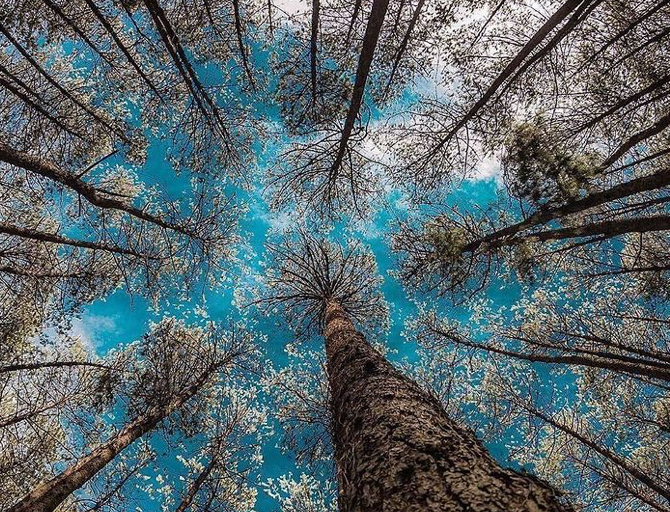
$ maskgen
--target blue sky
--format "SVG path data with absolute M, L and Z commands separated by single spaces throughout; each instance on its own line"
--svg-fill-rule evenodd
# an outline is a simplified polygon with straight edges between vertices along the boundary
M 157 314 L 150 311 L 144 298 L 129 295 L 122 289 L 113 294 L 86 307 L 80 319 L 74 322 L 74 331 L 88 341 L 100 355 L 114 347 L 134 341 L 147 331 L 149 322 L 158 320 L 162 314 L 181 314 L 172 308 Z M 390 350 L 390 358 L 400 361 L 416 362 L 415 344 L 402 336 L 405 320 L 417 311 L 415 304 L 391 273 L 395 266 L 395 258 L 387 244 L 387 237 L 392 231 L 393 214 L 390 210 L 376 212 L 373 220 L 355 234 L 370 247 L 375 255 L 380 273 L 385 280 L 381 290 L 391 309 L 389 330 L 384 342 Z M 285 214 L 270 212 L 259 190 L 250 192 L 251 202 L 249 210 L 241 222 L 241 229 L 249 245 L 251 258 L 250 267 L 258 270 L 264 253 L 264 244 L 271 229 L 284 226 L 289 220 Z M 267 317 L 255 326 L 259 333 L 267 335 L 265 350 L 268 363 L 278 369 L 290 363 L 284 349 L 294 338 L 280 317 Z M 296 467 L 290 454 L 283 454 L 276 446 L 280 443 L 279 426 L 276 436 L 267 442 L 263 449 L 264 461 L 261 474 L 262 481 L 291 472 L 295 476 L 306 469 Z M 240 313 L 232 304 L 232 287 L 229 283 L 206 293 L 204 304 L 197 300 L 188 306 L 204 305 L 211 320 L 224 322 L 232 317 L 238 317 Z M 493 178 L 471 182 L 465 182 L 460 189 L 454 191 L 452 200 L 461 204 L 468 201 L 483 205 L 494 197 L 497 185 Z M 161 152 L 165 150 L 164 144 L 152 144 L 146 166 L 139 172 L 140 176 L 157 176 L 165 171 L 165 162 Z M 260 491 L 256 509 L 260 511 L 272 510 L 273 500 Z M 402 209 L 403 202 L 397 193 L 391 193 L 388 203 Z M 494 287 L 489 291 L 493 300 L 500 300 L 504 292 Z M 330 236 L 335 241 L 344 237 L 342 228 L 333 230 Z M 453 311 L 458 319 L 467 321 L 467 310 Z M 511 303 L 511 296 L 507 293 L 504 299 Z M 236 274 L 243 269 L 231 269 Z M 492 447 L 495 453 L 500 447 Z
M 234 281 L 228 281 L 215 289 L 206 291 L 203 302 L 199 295 L 188 305 L 178 305 L 174 302 L 157 313 L 152 312 L 144 299 L 138 296 L 130 296 L 122 289 L 85 307 L 80 318 L 74 321 L 73 332 L 81 337 L 101 356 L 111 349 L 136 340 L 147 331 L 149 323 L 166 314 L 180 315 L 196 306 L 204 306 L 211 320 L 224 322 L 241 314 L 233 304 Z M 385 201 L 376 203 L 388 205 L 376 212 L 370 220 L 354 228 L 353 235 L 369 245 L 376 257 L 379 270 L 384 279 L 382 291 L 391 309 L 389 330 L 383 342 L 390 348 L 390 358 L 397 361 L 413 362 L 417 359 L 414 343 L 402 336 L 405 321 L 416 312 L 416 305 L 391 274 L 395 265 L 395 258 L 388 246 L 388 236 L 393 230 L 393 216 L 405 214 L 406 203 L 398 192 L 389 190 Z M 244 254 L 249 257 L 249 268 L 259 271 L 264 254 L 264 246 L 269 232 L 273 229 L 285 227 L 293 221 L 290 214 L 270 212 L 260 182 L 251 191 L 241 192 L 250 207 L 241 222 L 241 230 L 247 244 Z M 135 171 L 146 184 L 160 184 L 162 191 L 173 197 L 180 192 L 187 173 L 180 179 L 174 179 L 174 172 L 167 160 L 168 143 L 151 137 L 145 165 Z M 488 161 L 483 164 L 478 180 L 463 182 L 445 198 L 445 204 L 457 204 L 462 207 L 468 204 L 483 205 L 494 199 L 497 191 L 495 162 Z M 262 318 L 255 328 L 267 337 L 265 351 L 268 364 L 278 369 L 290 363 L 284 347 L 293 340 L 292 334 L 279 317 Z M 291 454 L 283 454 L 277 447 L 280 441 L 280 431 L 263 446 L 264 463 L 261 469 L 262 481 L 290 472 L 295 476 L 305 469 L 296 467 Z M 511 291 L 494 285 L 487 292 L 492 300 L 509 306 L 519 290 Z M 215 84 L 222 74 L 212 65 L 198 67 L 197 71 L 205 83 Z M 277 106 L 267 103 L 256 103 L 259 117 L 269 121 L 277 121 Z M 280 145 L 256 156 L 261 170 L 273 165 Z M 260 511 L 272 510 L 275 503 L 264 492 L 260 492 L 256 508 Z M 330 234 L 332 240 L 344 242 L 345 234 L 344 223 L 340 223 Z M 454 318 L 467 322 L 468 310 L 449 310 Z M 259 73 L 268 68 L 264 55 L 256 55 L 256 65 Z M 119 158 L 111 158 L 95 172 L 102 172 L 110 166 L 122 163 Z M 246 269 L 240 267 L 229 269 L 233 275 L 245 274 Z M 410 90 L 403 95 L 403 102 L 413 97 L 415 92 Z M 491 445 L 494 455 L 501 455 L 501 447 Z M 383 117 L 383 113 L 374 111 L 375 116 Z

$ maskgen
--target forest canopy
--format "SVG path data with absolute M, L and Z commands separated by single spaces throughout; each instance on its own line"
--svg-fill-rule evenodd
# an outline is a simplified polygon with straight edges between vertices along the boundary
M 4 0 L 0 5 L 0 510 L 10 512 L 350 512 L 379 511 L 538 512 L 670 512 L 670 1 L 650 0 Z

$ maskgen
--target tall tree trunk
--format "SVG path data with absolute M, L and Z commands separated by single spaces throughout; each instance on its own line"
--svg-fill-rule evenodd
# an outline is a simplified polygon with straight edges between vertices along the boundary
M 39 101 L 42 101 L 32 90 L 19 79 L 13 76 L 0 63 L 0 71 L 10 77 L 14 82 L 23 87 L 23 91 L 8 81 L 0 77 L 0 85 L 11 93 L 29 107 L 33 109 L 60 128 L 66 132 L 78 138 L 83 141 L 87 141 L 86 137 L 78 131 L 66 125 L 59 119 L 50 113 L 38 103 L 30 98 L 24 91 L 28 92 Z
M 326 339 L 327 368 L 331 392 L 332 425 L 339 486 L 339 508 L 341 512 L 378 511 L 391 512 L 428 511 L 479 512 L 511 511 L 518 512 L 554 512 L 571 510 L 558 501 L 555 491 L 537 479 L 500 467 L 473 434 L 449 418 L 438 401 L 397 370 L 356 331 L 343 309 L 337 303 L 330 303 L 327 308 L 324 335 Z
M 213 454 L 209 462 L 198 475 L 195 480 L 191 482 L 185 494 L 182 498 L 175 510 L 175 512 L 185 512 L 191 505 L 197 494 L 204 484 L 212 472 L 218 461 L 217 461 L 219 453 L 217 452 Z
M 450 130 L 429 153 L 430 157 L 438 153 L 451 139 L 458 131 L 470 121 L 493 96 L 506 80 L 510 78 L 517 68 L 519 68 L 527 57 L 538 47 L 547 36 L 584 2 L 584 0 L 566 0 L 564 4 L 538 29 L 532 37 L 507 65 L 490 85 L 486 91 L 475 103 L 464 116 L 460 118 Z
M 522 75 L 532 66 L 539 61 L 543 59 L 571 32 L 594 10 L 601 4 L 603 0 L 585 0 L 582 4 L 573 14 L 569 19 L 554 35 L 543 48 L 526 60 L 523 64 L 508 81 L 507 83 L 498 94 L 498 98 L 502 97 L 505 93 L 518 79 Z
M 243 31 L 239 4 L 239 0 L 233 0 L 235 24 L 237 39 L 243 65 L 244 69 L 253 91 L 256 91 L 255 81 L 249 65 L 247 52 L 243 38 Z
M 477 249 L 484 243 L 491 243 L 517 234 L 531 227 L 546 224 L 553 220 L 560 219 L 571 214 L 582 212 L 609 202 L 641 193 L 663 188 L 670 185 L 670 171 L 665 169 L 648 176 L 637 178 L 602 191 L 592 193 L 580 199 L 556 207 L 540 210 L 534 213 L 525 220 L 500 229 L 468 244 L 464 247 L 463 252 L 471 252 Z
M 51 0 L 42 0 L 45 5 L 50 9 L 77 35 L 99 56 L 109 64 L 113 69 L 114 64 L 86 34 L 85 32 L 81 30 L 71 18 L 67 16 L 61 7 Z
M 670 113 L 667 113 L 660 118 L 652 125 L 634 134 L 625 141 L 617 148 L 613 154 L 608 157 L 602 165 L 602 169 L 604 170 L 614 164 L 630 150 L 643 141 L 658 134 L 670 126 Z
M 312 101 L 315 102 L 317 94 L 317 59 L 318 43 L 317 39 L 318 35 L 319 20 L 320 2 L 319 0 L 313 0 L 312 5 L 311 30 L 310 47 L 310 70 L 312 94 Z
M 80 195 L 89 203 L 100 208 L 122 211 L 136 218 L 153 224 L 163 228 L 179 232 L 193 238 L 194 233 L 176 224 L 169 222 L 146 211 L 148 208 L 136 208 L 120 200 L 109 197 L 110 193 L 97 188 L 83 180 L 78 176 L 62 169 L 55 163 L 37 156 L 14 150 L 0 141 L 0 161 L 16 166 L 44 177 L 61 184 Z
M 581 72 L 587 66 L 596 61 L 598 57 L 610 47 L 626 35 L 637 26 L 645 21 L 652 16 L 666 5 L 668 4 L 668 0 L 663 0 L 650 9 L 639 18 L 630 23 L 626 28 L 619 32 L 618 32 L 616 36 L 609 40 L 592 55 L 578 68 L 577 73 Z
M 426 0 L 419 0 L 404 36 L 398 49 L 395 54 L 391 72 L 386 86 L 382 96 L 384 99 L 388 94 L 390 89 L 398 67 L 405 52 L 411 36 L 418 20 L 425 1 Z
M 100 369 L 110 370 L 114 369 L 110 366 L 99 363 L 84 361 L 46 361 L 44 362 L 20 363 L 4 366 L 0 366 L 0 375 L 6 373 L 27 370 L 34 370 L 48 368 L 81 367 L 88 367 Z
M 212 368 L 201 375 L 199 379 L 165 405 L 152 407 L 144 414 L 129 423 L 114 436 L 53 478 L 37 487 L 14 506 L 9 508 L 6 512 L 51 512 L 55 509 L 72 493 L 81 487 L 92 478 L 121 452 L 139 438 L 156 427 L 157 424 L 181 406 L 197 393 L 206 383 L 216 368 Z
M 164 104 L 166 104 L 162 96 L 154 84 L 144 72 L 132 55 L 129 50 L 124 44 L 110 23 L 96 5 L 93 0 L 85 0 L 85 1 L 89 8 L 94 14 L 96 18 L 110 36 L 116 45 L 121 51 L 127 60 L 148 86 Z
M 599 222 L 573 227 L 562 228 L 537 232 L 526 236 L 518 237 L 491 243 L 491 247 L 513 246 L 518 245 L 528 240 L 536 240 L 542 242 L 553 240 L 561 240 L 588 237 L 597 237 L 593 241 L 599 241 L 630 233 L 641 233 L 670 230 L 670 215 L 654 215 L 654 216 L 634 218 L 625 218 Z
M 664 87 L 670 83 L 670 74 L 666 74 L 648 86 L 641 90 L 620 100 L 604 112 L 598 115 L 592 119 L 576 128 L 573 132 L 574 135 L 590 128 L 619 110 L 640 99 L 644 96 Z M 650 99 L 653 101 L 657 98 L 661 99 L 670 92 L 669 91 L 665 91 L 655 98 Z
M 388 7 L 389 0 L 374 0 L 364 36 L 361 52 L 359 58 L 353 91 L 347 115 L 341 136 L 337 154 L 330 171 L 331 176 L 336 176 L 344 158 L 348 142 L 351 136 L 355 122 L 359 114 L 367 80 L 377 44 Z
M 123 131 L 106 120 L 90 105 L 86 104 L 77 98 L 49 74 L 30 54 L 8 30 L 6 26 L 0 22 L 0 31 L 7 39 L 41 76 L 42 76 L 55 88 L 60 92 L 74 104 L 79 107 L 92 117 L 103 126 L 111 132 L 117 134 L 122 141 L 127 143 L 129 140 Z

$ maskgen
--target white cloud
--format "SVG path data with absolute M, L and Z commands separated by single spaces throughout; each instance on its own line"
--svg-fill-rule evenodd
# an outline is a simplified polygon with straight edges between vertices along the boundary
M 470 178 L 471 181 L 483 181 L 494 180 L 497 182 L 501 182 L 501 169 L 500 160 L 496 157 L 490 156 L 483 159 L 479 164 L 475 172 Z
M 301 0 L 276 0 L 273 5 L 282 10 L 289 15 L 293 15 L 298 14 L 303 12 L 307 9 L 307 5 L 305 1 Z
M 72 325 L 69 334 L 74 337 L 78 338 L 84 345 L 94 351 L 98 348 L 103 340 L 103 338 L 118 332 L 117 323 L 119 319 L 119 315 L 112 315 L 108 316 L 100 315 L 84 315 L 81 319 L 77 318 L 72 321 Z

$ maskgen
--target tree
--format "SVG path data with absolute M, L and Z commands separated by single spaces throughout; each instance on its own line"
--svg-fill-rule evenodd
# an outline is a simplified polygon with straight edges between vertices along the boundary
M 159 424 L 180 411 L 202 393 L 218 379 L 222 378 L 236 368 L 245 369 L 253 350 L 250 336 L 243 332 L 224 333 L 221 329 L 211 325 L 200 328 L 189 328 L 173 319 L 165 319 L 146 335 L 138 350 L 142 358 L 136 361 L 137 367 L 124 384 L 127 388 L 127 422 L 106 441 L 79 458 L 48 480 L 37 485 L 8 510 L 53 510 L 71 494 L 84 485 L 130 445 L 156 428 Z
M 444 6 L 434 6 L 435 13 L 419 22 L 424 2 L 419 2 L 409 19 L 404 19 L 403 3 L 397 4 L 374 0 L 368 8 L 368 2 L 358 2 L 352 7 L 351 2 L 314 3 L 310 28 L 320 27 L 319 45 L 313 30 L 308 37 L 301 34 L 306 21 L 296 20 L 300 29 L 289 33 L 284 45 L 289 47 L 277 65 L 280 76 L 278 96 L 287 130 L 299 136 L 281 156 L 276 169 L 269 175 L 269 186 L 276 206 L 294 206 L 301 211 L 312 211 L 327 217 L 337 217 L 350 212 L 363 219 L 368 212 L 370 201 L 380 193 L 382 180 L 377 168 L 383 165 L 369 145 L 368 133 L 374 116 L 372 109 L 396 97 L 404 84 L 411 80 L 411 71 L 418 70 L 432 58 L 428 43 L 409 47 L 409 39 L 418 32 L 425 36 L 449 14 Z M 357 16 L 367 17 L 364 33 L 355 35 Z M 309 46 L 310 67 L 303 57 Z M 361 38 L 360 49 L 351 43 Z M 365 103 L 366 90 L 373 101 Z M 317 50 L 321 56 L 319 67 L 316 63 Z M 390 83 L 396 84 L 391 95 Z
M 287 237 L 282 243 L 269 247 L 273 263 L 267 282 L 267 306 L 281 305 L 302 328 L 318 328 L 325 339 L 327 371 L 330 388 L 332 419 L 331 425 L 339 485 L 339 509 L 346 510 L 429 508 L 433 509 L 482 507 L 487 510 L 517 508 L 530 510 L 542 507 L 552 510 L 565 510 L 553 490 L 534 478 L 501 468 L 469 431 L 450 419 L 436 400 L 396 369 L 355 329 L 351 319 L 374 320 L 384 314 L 383 302 L 375 287 L 379 281 L 372 257 L 355 244 L 346 250 L 300 232 L 297 241 Z M 482 480 L 490 485 L 479 485 Z
M 667 510 L 667 466 L 662 456 L 657 459 L 647 457 L 667 444 L 668 428 L 664 404 L 667 393 L 667 311 L 663 301 L 641 301 L 628 276 L 613 276 L 597 287 L 586 289 L 567 275 L 560 281 L 520 294 L 521 298 L 510 306 L 472 301 L 466 305 L 473 324 L 467 328 L 427 307 L 408 325 L 422 348 L 424 382 L 451 408 L 454 401 L 463 400 L 469 404 L 459 412 L 489 441 L 504 444 L 511 457 L 523 464 L 532 465 L 539 474 L 572 494 L 571 502 L 590 510 L 613 509 Z
M 628 165 L 618 173 L 598 177 L 597 155 L 589 154 L 572 154 L 563 149 L 536 125 L 520 125 L 511 137 L 504 163 L 512 200 L 491 206 L 486 212 L 457 212 L 444 213 L 427 220 L 420 228 L 414 220 L 402 226 L 395 240 L 395 248 L 406 256 L 402 273 L 406 280 L 415 285 L 424 282 L 442 292 L 461 290 L 474 282 L 483 287 L 493 269 L 503 260 L 528 274 L 534 268 L 548 265 L 552 258 L 572 259 L 574 267 L 589 265 L 591 278 L 600 274 L 649 272 L 662 273 L 666 270 L 660 261 L 668 227 L 664 206 L 668 200 L 666 192 L 670 176 L 662 159 L 650 164 Z M 517 200 L 531 203 L 530 210 L 522 209 L 522 220 L 514 222 L 501 210 Z M 631 260 L 631 243 L 640 248 L 639 256 Z M 582 253 L 588 247 L 589 255 Z

